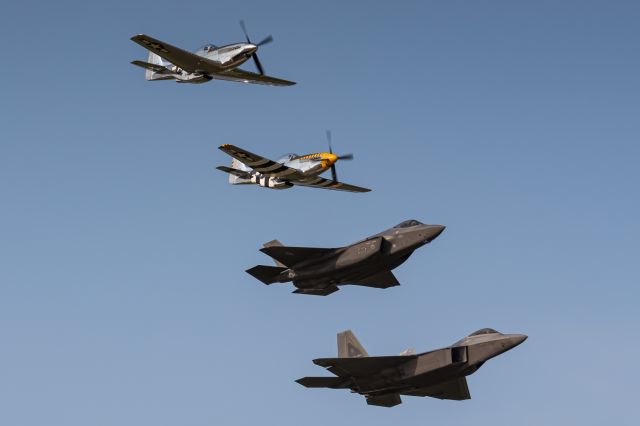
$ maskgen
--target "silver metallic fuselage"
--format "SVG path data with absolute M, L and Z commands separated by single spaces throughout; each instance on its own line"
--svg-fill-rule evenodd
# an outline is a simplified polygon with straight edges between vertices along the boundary
M 219 47 L 215 47 L 211 45 L 206 46 L 193 53 L 194 54 L 219 64 L 221 71 L 233 69 L 241 65 L 249 59 L 253 53 L 257 51 L 258 47 L 250 43 L 237 43 Z M 177 82 L 188 83 L 201 83 L 208 82 L 214 78 L 204 71 L 191 73 L 169 63 L 162 63 L 174 73 L 169 76 L 175 78 Z
M 334 155 L 325 153 L 320 153 L 301 156 L 294 154 L 287 154 L 281 157 L 277 161 L 278 164 L 300 171 L 303 176 L 310 177 L 318 176 L 330 169 L 331 165 L 335 162 Z M 251 170 L 247 172 L 251 174 L 250 182 L 260 186 L 272 189 L 287 189 L 293 186 L 285 179 L 270 176 L 268 173 L 261 173 Z

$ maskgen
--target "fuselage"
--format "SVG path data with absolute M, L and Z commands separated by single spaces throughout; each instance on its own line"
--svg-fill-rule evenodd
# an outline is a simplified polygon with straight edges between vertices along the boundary
M 248 60 L 252 54 L 256 52 L 258 48 L 256 45 L 249 43 L 237 43 L 219 47 L 217 47 L 211 44 L 206 45 L 194 53 L 197 55 L 205 58 L 218 64 L 223 68 L 228 69 L 236 68 Z
M 215 63 L 220 66 L 222 72 L 236 68 L 246 62 L 258 48 L 256 45 L 249 43 L 237 43 L 219 47 L 209 43 L 193 53 Z M 213 79 L 207 72 L 198 72 L 190 73 L 170 63 L 163 63 L 163 65 L 173 72 L 172 76 L 176 81 L 184 83 L 202 83 L 207 82 Z
M 419 354 L 392 372 L 384 371 L 361 378 L 355 378 L 355 385 L 351 390 L 367 395 L 371 395 L 391 393 L 398 393 L 419 396 L 429 396 L 429 387 L 448 382 L 474 373 L 488 360 L 501 354 L 513 348 L 526 340 L 527 336 L 519 334 L 503 334 L 491 329 L 482 329 L 449 347 Z
M 330 169 L 332 165 L 338 161 L 338 157 L 332 153 L 321 152 L 299 156 L 296 154 L 287 154 L 279 158 L 276 163 L 300 171 L 304 176 L 309 177 L 318 176 Z M 273 189 L 287 189 L 293 186 L 286 179 L 272 176 L 268 173 L 261 173 L 251 170 L 247 170 L 251 175 L 250 182 L 265 187 Z M 278 166 L 274 166 L 276 171 Z
M 439 225 L 426 225 L 414 220 L 410 220 L 351 245 L 337 249 L 324 256 L 306 260 L 282 272 L 279 277 L 279 282 L 287 282 L 292 281 L 295 286 L 301 289 L 314 289 L 325 288 L 329 286 L 357 283 L 359 279 L 373 276 L 380 272 L 392 270 L 404 263 L 415 250 L 430 242 L 443 232 L 446 227 Z

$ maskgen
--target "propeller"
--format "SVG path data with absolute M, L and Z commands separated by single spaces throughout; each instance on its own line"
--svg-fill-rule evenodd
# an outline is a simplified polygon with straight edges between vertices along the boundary
M 252 57 L 260 75 L 264 75 L 264 70 L 261 63 L 258 58 L 257 54 L 255 52 L 250 56 Z M 240 25 L 243 31 L 246 38 L 247 43 L 252 44 L 245 25 L 244 20 L 240 20 Z M 258 47 L 267 44 L 273 41 L 273 36 L 269 35 L 258 43 L 254 45 Z
M 332 136 L 331 131 L 327 130 L 326 133 L 329 149 L 329 153 L 333 154 L 332 147 Z M 337 156 L 338 161 L 339 160 L 353 160 L 354 158 L 353 154 L 349 153 L 344 155 Z M 332 180 L 336 181 L 337 183 L 337 180 L 338 182 L 335 164 L 334 162 L 331 166 Z

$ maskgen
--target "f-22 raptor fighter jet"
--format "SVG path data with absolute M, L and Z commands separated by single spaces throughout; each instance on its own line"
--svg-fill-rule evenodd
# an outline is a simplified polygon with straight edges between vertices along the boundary
M 323 358 L 312 360 L 315 364 L 326 368 L 338 377 L 306 377 L 296 380 L 299 384 L 311 388 L 349 389 L 353 392 L 365 396 L 368 404 L 386 407 L 391 407 L 402 403 L 400 395 L 428 397 L 452 400 L 465 400 L 471 398 L 465 377 L 475 372 L 488 360 L 509 350 L 522 343 L 528 337 L 521 334 L 502 334 L 488 327 L 477 331 L 448 347 L 418 354 L 412 350 L 408 350 L 397 356 L 378 356 L 370 357 L 351 331 L 346 331 L 338 334 L 338 358 Z
M 246 43 L 239 43 L 218 47 L 212 44 L 207 44 L 194 53 L 189 52 L 149 36 L 142 34 L 134 36 L 130 39 L 147 49 L 149 53 L 147 62 L 136 60 L 131 63 L 146 69 L 145 80 L 174 80 L 179 83 L 204 83 L 214 79 L 277 86 L 289 86 L 295 84 L 294 82 L 266 76 L 256 53 L 259 47 L 272 41 L 272 36 L 268 36 L 258 43 L 254 44 L 250 40 L 243 22 L 241 20 L 241 25 L 246 38 Z M 251 58 L 253 59 L 258 70 L 258 74 L 236 68 Z
M 379 288 L 385 288 L 400 285 L 391 271 L 406 261 L 416 249 L 432 241 L 442 233 L 445 227 L 441 225 L 426 225 L 414 220 L 407 220 L 389 229 L 346 247 L 332 248 L 286 247 L 276 240 L 266 243 L 261 251 L 274 259 L 277 266 L 259 265 L 245 271 L 266 284 L 292 282 L 297 289 L 293 293 L 325 296 L 337 291 L 339 285 L 356 285 Z
M 272 189 L 287 189 L 296 186 L 302 186 L 353 192 L 367 192 L 371 190 L 338 181 L 335 163 L 339 160 L 353 160 L 353 154 L 339 155 L 334 154 L 331 147 L 330 133 L 326 132 L 329 142 L 329 152 L 309 154 L 305 155 L 287 154 L 275 161 L 268 159 L 232 145 L 226 144 L 218 148 L 233 158 L 231 167 L 220 166 L 216 168 L 229 174 L 229 183 L 234 185 L 241 184 L 253 184 Z M 332 174 L 332 179 L 326 179 L 318 176 L 330 169 Z

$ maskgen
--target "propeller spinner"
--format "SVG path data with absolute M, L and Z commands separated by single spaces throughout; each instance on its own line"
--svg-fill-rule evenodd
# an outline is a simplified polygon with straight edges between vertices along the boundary
M 258 70 L 260 75 L 264 75 L 264 70 L 260 61 L 259 61 L 256 51 L 255 53 L 250 54 Z M 254 45 L 258 47 L 267 44 L 273 41 L 273 36 L 269 35 L 258 43 Z M 250 39 L 243 20 L 241 20 L 240 25 L 243 31 L 248 44 L 253 44 Z
M 332 147 L 332 138 L 331 131 L 327 130 L 326 133 L 329 149 L 329 153 L 333 154 Z M 349 153 L 350 154 L 341 155 L 337 156 L 337 160 L 353 160 L 354 158 L 353 154 Z M 337 174 L 335 164 L 334 162 L 331 166 L 332 180 L 338 182 Z

